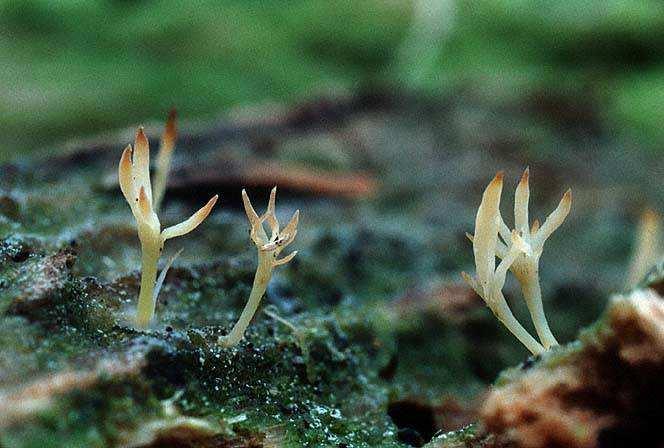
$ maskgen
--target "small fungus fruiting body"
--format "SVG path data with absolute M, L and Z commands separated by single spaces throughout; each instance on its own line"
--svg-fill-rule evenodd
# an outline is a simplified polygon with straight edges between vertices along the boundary
M 499 209 L 503 183 L 503 173 L 498 173 L 486 189 L 477 213 L 475 225 L 475 235 L 467 235 L 472 242 L 476 267 L 476 279 L 463 272 L 462 277 L 484 300 L 499 320 L 533 353 L 539 353 L 558 344 L 550 329 L 544 313 L 539 276 L 539 261 L 545 241 L 564 221 L 571 208 L 571 189 L 566 192 L 558 205 L 541 226 L 536 219 L 531 226 L 528 221 L 529 185 L 529 170 L 525 169 L 516 191 L 514 204 L 515 230 L 510 230 L 503 220 Z M 502 293 L 507 270 L 511 270 L 519 283 L 537 333 L 541 343 L 536 341 L 514 317 L 509 308 Z M 502 259 L 496 269 L 495 257 Z
M 166 240 L 189 233 L 205 220 L 218 199 L 217 195 L 211 198 L 207 204 L 186 220 L 176 225 L 167 228 L 161 231 L 161 225 L 155 210 L 149 170 L 150 165 L 149 144 L 142 127 L 137 130 L 134 147 L 128 145 L 123 152 L 119 165 L 119 182 L 121 190 L 130 207 L 137 224 L 138 235 L 141 245 L 141 283 L 136 318 L 136 325 L 141 328 L 147 327 L 153 318 L 158 291 L 155 287 L 157 276 L 157 265 Z M 172 115 L 162 141 L 162 147 L 172 152 L 175 136 L 174 118 Z M 165 179 L 163 183 L 160 189 L 165 188 Z
M 175 144 L 177 134 L 176 121 L 176 110 L 172 109 L 167 120 L 165 128 L 161 138 L 159 151 L 156 159 L 154 179 L 154 207 L 155 213 L 159 211 L 164 195 L 171 164 L 171 160 Z
M 646 209 L 642 215 L 637 229 L 635 245 L 627 276 L 626 286 L 627 290 L 636 287 L 641 280 L 645 277 L 648 272 L 659 260 L 664 254 L 664 244 L 662 219 L 660 215 L 652 209 Z
M 288 224 L 281 231 L 275 212 L 276 187 L 271 190 L 267 211 L 260 218 L 255 211 L 245 191 L 242 191 L 242 198 L 246 214 L 250 224 L 250 237 L 257 249 L 258 259 L 258 264 L 249 298 L 238 320 L 228 335 L 219 338 L 219 343 L 226 347 L 234 346 L 240 342 L 265 293 L 275 267 L 288 263 L 296 256 L 297 250 L 280 259 L 278 257 L 285 247 L 293 241 L 296 235 L 299 218 L 299 210 L 295 212 Z M 269 237 L 263 225 L 264 221 L 268 224 L 271 233 Z

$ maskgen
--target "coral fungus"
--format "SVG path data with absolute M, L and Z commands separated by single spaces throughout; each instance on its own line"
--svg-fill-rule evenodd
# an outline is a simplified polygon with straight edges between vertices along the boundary
M 141 126 L 136 133 L 134 148 L 129 145 L 124 150 L 119 165 L 119 182 L 122 192 L 130 207 L 137 224 L 138 235 L 141 243 L 142 258 L 141 263 L 141 282 L 136 319 L 137 326 L 143 328 L 148 326 L 154 315 L 156 300 L 159 291 L 155 288 L 157 273 L 157 265 L 166 240 L 189 233 L 205 220 L 218 199 L 217 195 L 211 198 L 208 203 L 183 222 L 169 227 L 161 231 L 161 225 L 155 209 L 149 171 L 150 161 L 148 141 Z M 162 141 L 162 150 L 172 151 L 175 134 L 175 128 L 172 115 Z M 164 180 L 160 190 L 166 186 Z
M 250 238 L 257 248 L 258 258 L 258 265 L 249 298 L 238 320 L 228 335 L 219 338 L 219 343 L 227 347 L 235 345 L 241 341 L 248 326 L 257 309 L 270 281 L 274 268 L 287 263 L 295 257 L 297 250 L 280 259 L 278 257 L 285 247 L 292 243 L 296 235 L 299 218 L 299 209 L 295 212 L 287 225 L 281 230 L 275 212 L 276 186 L 271 191 L 267 211 L 260 218 L 255 211 L 244 189 L 241 193 L 246 214 L 250 224 Z M 263 226 L 264 221 L 268 224 L 271 234 L 269 238 Z
M 477 276 L 473 278 L 462 272 L 463 278 L 484 300 L 496 316 L 532 353 L 539 353 L 557 344 L 545 317 L 539 280 L 539 262 L 545 242 L 556 229 L 563 223 L 571 208 L 571 189 L 566 192 L 558 205 L 541 226 L 537 220 L 530 226 L 528 220 L 529 184 L 529 168 L 524 171 L 515 193 L 514 209 L 515 221 L 515 229 L 510 231 L 501 216 L 499 208 L 503 182 L 503 173 L 498 173 L 486 189 L 477 213 L 474 235 L 467 235 L 473 244 Z M 520 286 L 541 344 L 534 339 L 513 316 L 502 293 L 507 269 L 512 271 Z M 501 258 L 499 265 L 495 267 L 495 257 Z
M 662 218 L 658 213 L 651 209 L 646 209 L 642 215 L 637 229 L 636 240 L 632 258 L 628 271 L 626 285 L 627 289 L 636 287 L 639 282 L 643 279 L 651 268 L 657 263 L 658 259 L 662 257 L 664 249 L 662 233 Z
M 161 139 L 159 151 L 156 159 L 154 179 L 154 207 L 155 213 L 159 211 L 164 195 L 169 174 L 172 156 L 174 149 L 177 132 L 176 123 L 176 111 L 174 108 L 170 113 L 165 126 Z

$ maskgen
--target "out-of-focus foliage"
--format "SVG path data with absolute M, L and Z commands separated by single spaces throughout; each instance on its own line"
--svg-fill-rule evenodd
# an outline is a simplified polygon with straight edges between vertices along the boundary
M 0 113 L 3 138 L 0 144 L 0 159 L 47 146 L 47 142 L 161 117 L 166 109 L 175 104 L 185 118 L 206 118 L 230 107 L 275 100 L 290 102 L 326 91 L 354 90 L 365 84 L 387 83 L 435 95 L 464 88 L 503 103 L 518 104 L 561 94 L 574 99 L 576 109 L 590 102 L 615 129 L 641 138 L 651 147 L 663 136 L 661 105 L 664 101 L 664 5 L 654 0 L 565 1 L 471 1 L 397 0 L 337 1 L 315 0 L 246 2 L 201 0 L 197 2 L 81 0 L 1 0 L 0 5 L 0 59 Z

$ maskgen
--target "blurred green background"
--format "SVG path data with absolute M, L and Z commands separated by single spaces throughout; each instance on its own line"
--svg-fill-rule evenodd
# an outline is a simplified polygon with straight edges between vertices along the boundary
M 164 117 L 170 106 L 177 106 L 183 119 L 211 119 L 234 107 L 276 102 L 288 104 L 325 95 L 339 95 L 369 88 L 388 88 L 442 101 L 458 93 L 471 94 L 502 105 L 541 109 L 576 120 L 589 114 L 598 119 L 609 133 L 637 141 L 646 148 L 659 149 L 664 137 L 664 2 L 653 0 L 526 1 L 522 0 L 288 0 L 241 1 L 99 0 L 1 0 L 0 5 L 0 160 L 7 160 L 29 152 L 47 152 L 69 139 Z

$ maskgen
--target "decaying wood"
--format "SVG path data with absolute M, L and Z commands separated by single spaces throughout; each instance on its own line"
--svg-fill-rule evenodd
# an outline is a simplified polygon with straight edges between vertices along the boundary
M 224 161 L 208 164 L 203 167 L 190 166 L 174 171 L 168 185 L 169 190 L 179 191 L 194 190 L 200 188 L 211 190 L 217 189 L 221 190 L 244 187 L 270 188 L 276 185 L 283 191 L 318 196 L 325 196 L 355 199 L 371 197 L 376 193 L 378 186 L 376 179 L 368 173 L 360 172 L 334 172 L 289 165 L 274 161 L 253 159 L 240 162 Z
M 6 427 L 52 405 L 56 397 L 75 390 L 82 390 L 92 387 L 101 377 L 118 376 L 133 374 L 138 374 L 143 361 L 126 359 L 122 361 L 115 359 L 102 361 L 92 370 L 77 371 L 69 370 L 42 377 L 13 391 L 0 391 L 0 428 Z
M 582 346 L 534 367 L 517 374 L 515 378 L 493 388 L 481 409 L 481 420 L 487 430 L 504 438 L 515 446 L 530 448 L 559 447 L 593 448 L 603 445 L 603 440 L 621 440 L 625 446 L 658 446 L 655 440 L 661 440 L 655 428 L 660 419 L 654 410 L 661 408 L 664 392 L 661 373 L 664 367 L 664 300 L 651 289 L 633 291 L 630 296 L 614 298 L 607 310 L 601 331 L 582 337 Z

